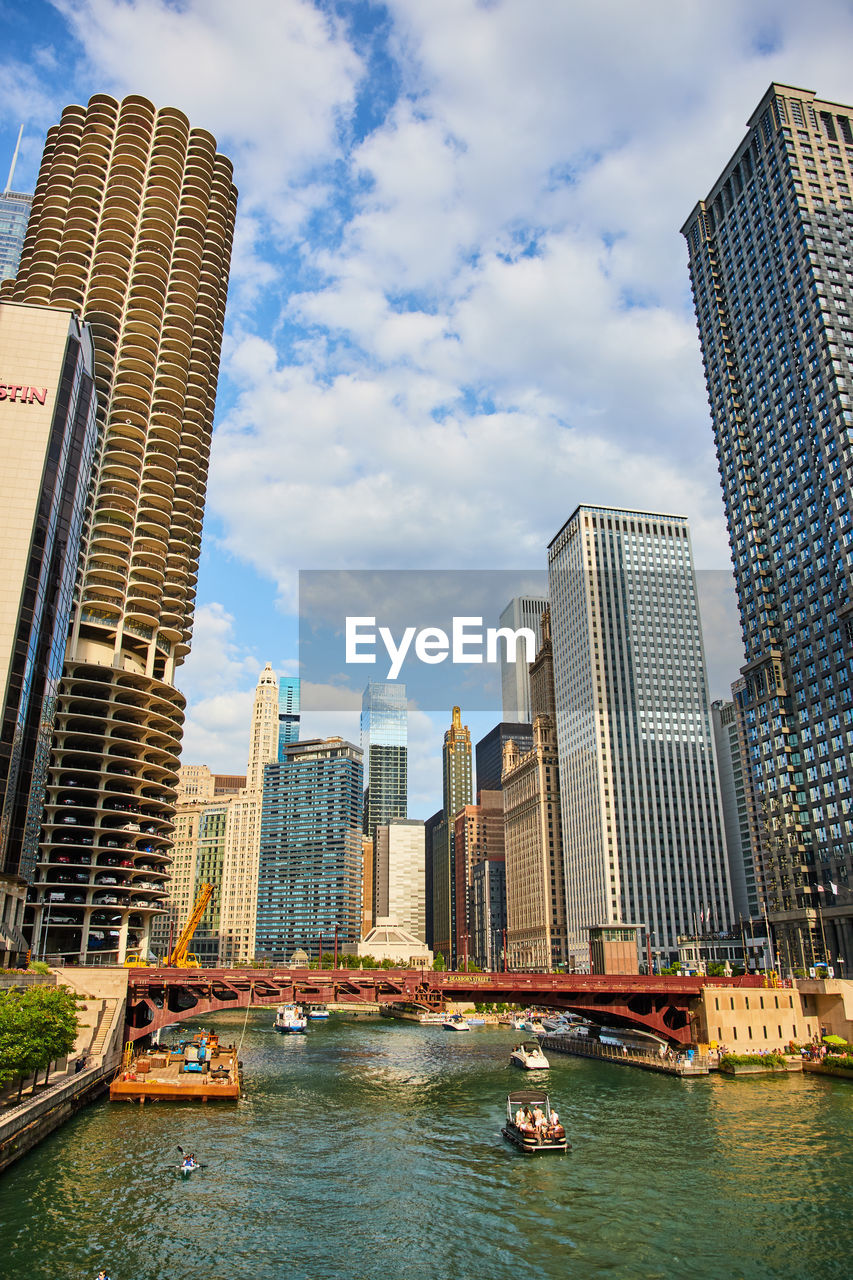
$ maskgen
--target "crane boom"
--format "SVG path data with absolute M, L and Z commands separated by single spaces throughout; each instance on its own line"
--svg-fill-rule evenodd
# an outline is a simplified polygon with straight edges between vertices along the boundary
M 194 933 L 213 895 L 213 886 L 208 883 L 203 883 L 200 888 L 194 904 L 187 921 L 175 945 L 166 962 L 169 967 L 199 967 L 199 963 L 196 957 L 191 956 L 188 948 Z

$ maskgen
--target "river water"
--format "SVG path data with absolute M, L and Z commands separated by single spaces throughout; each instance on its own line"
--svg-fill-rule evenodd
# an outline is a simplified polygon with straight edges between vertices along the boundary
M 0 1178 L 0 1277 L 4 1280 L 93 1280 L 102 1265 L 114 1280 L 523 1280 L 611 1277 L 620 1280 L 833 1280 L 853 1276 L 853 1084 L 813 1076 L 674 1079 L 606 1063 L 551 1055 L 551 1070 L 541 1075 L 574 1146 L 566 1156 L 524 1157 L 500 1137 L 506 1093 L 534 1082 L 506 1064 L 516 1032 L 499 1027 L 452 1033 L 402 1022 L 334 1019 L 287 1038 L 272 1031 L 272 1009 L 250 1014 L 242 1050 L 247 1098 L 235 1107 L 95 1103 Z M 178 1145 L 194 1150 L 206 1166 L 185 1180 L 178 1173 Z M 239 1040 L 245 1016 L 234 1012 L 214 1020 L 225 1041 Z

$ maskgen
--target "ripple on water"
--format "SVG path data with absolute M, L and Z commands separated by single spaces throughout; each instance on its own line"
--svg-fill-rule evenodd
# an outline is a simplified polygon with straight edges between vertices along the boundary
M 109 1262 L 113 1280 L 177 1280 L 220 1275 L 233 1280 L 498 1280 L 614 1277 L 620 1280 L 791 1280 L 791 1276 L 829 1280 L 850 1274 L 840 1242 L 853 1205 L 853 1095 L 847 1085 L 810 1078 L 678 1081 L 555 1054 L 544 1080 L 575 1146 L 567 1156 L 525 1159 L 499 1137 L 506 1093 L 529 1082 L 506 1065 L 513 1032 L 487 1028 L 460 1037 L 409 1024 L 330 1022 L 296 1038 L 269 1034 L 269 1011 L 252 1014 L 242 1052 L 248 1097 L 237 1108 L 93 1105 L 3 1178 L 0 1217 L 0 1278 L 74 1280 Z M 177 1174 L 178 1144 L 196 1150 L 209 1166 L 186 1181 Z M 229 1038 L 242 1032 L 242 1015 L 218 1019 Z

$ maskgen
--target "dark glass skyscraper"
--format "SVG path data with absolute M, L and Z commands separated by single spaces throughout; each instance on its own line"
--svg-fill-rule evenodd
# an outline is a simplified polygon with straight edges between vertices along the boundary
M 510 740 L 515 742 L 520 754 L 524 755 L 532 749 L 533 741 L 533 728 L 531 723 L 522 723 L 500 722 L 476 744 L 475 751 L 476 773 L 476 787 L 478 799 L 482 791 L 500 791 L 504 744 Z
M 0 358 L 5 379 L 0 400 L 0 638 L 0 959 L 26 950 L 20 928 L 26 886 L 34 879 L 51 737 L 71 611 L 85 509 L 97 437 L 92 339 L 88 328 L 66 309 L 0 303 Z M 56 876 L 56 901 L 66 893 L 59 881 L 71 876 Z
M 330 950 L 337 932 L 339 946 L 359 943 L 362 899 L 362 835 L 361 830 L 362 758 L 360 749 L 337 737 L 324 740 L 310 740 L 286 747 L 284 763 L 265 766 L 257 903 L 256 956 L 279 962 L 288 961 L 298 947 L 316 957 L 321 946 Z
M 363 694 L 361 721 L 361 742 L 364 758 L 366 792 L 364 803 L 364 833 L 373 840 L 377 825 L 386 825 L 393 819 L 407 817 L 407 698 L 405 685 L 394 682 L 369 682 Z
M 735 693 L 744 759 L 748 767 L 750 839 L 756 862 L 758 896 L 774 930 L 785 971 L 825 959 L 853 964 L 853 665 L 853 496 L 850 491 L 853 444 L 853 108 L 820 100 L 810 91 L 772 83 L 748 124 L 748 132 L 704 200 L 697 204 L 684 227 L 729 531 L 746 658 Z

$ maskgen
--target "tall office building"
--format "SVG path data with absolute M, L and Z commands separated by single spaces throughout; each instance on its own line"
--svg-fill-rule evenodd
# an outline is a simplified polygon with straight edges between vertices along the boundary
M 509 722 L 502 721 L 491 730 L 476 744 L 475 751 L 476 775 L 476 792 L 478 799 L 483 791 L 500 791 L 504 748 L 507 742 L 513 741 L 522 755 L 530 750 L 533 743 L 533 730 L 532 723 Z
M 760 908 L 750 839 L 748 773 L 745 763 L 746 751 L 740 740 L 736 702 L 719 700 L 711 704 L 712 719 L 731 882 L 733 911 L 737 920 L 759 919 Z
M 364 834 L 373 839 L 377 825 L 385 825 L 393 819 L 407 817 L 407 698 L 405 685 L 394 682 L 369 682 L 363 693 L 361 721 L 361 743 L 365 768 Z
M 33 200 L 32 194 L 18 192 L 13 189 L 14 174 L 23 130 L 21 125 L 4 191 L 0 196 L 0 280 L 14 277 L 18 268 Z
M 479 791 L 477 804 L 464 806 L 456 815 L 453 822 L 453 900 L 455 904 L 455 920 L 452 953 L 458 966 L 472 957 L 474 932 L 472 893 L 474 870 L 487 858 L 502 862 L 504 858 L 504 811 L 502 795 L 500 789 Z
M 250 733 L 250 745 L 246 779 L 246 790 L 255 793 L 263 792 L 264 770 L 266 764 L 278 760 L 279 742 L 279 693 L 277 676 L 268 662 L 259 677 L 255 692 Z
M 433 950 L 440 951 L 448 962 L 455 961 L 455 941 L 457 934 L 456 905 L 455 816 L 472 801 L 472 757 L 470 729 L 462 724 L 460 707 L 453 707 L 451 727 L 445 732 L 443 747 L 443 820 L 433 832 L 433 927 L 435 939 Z
M 500 646 L 502 705 L 503 719 L 508 722 L 532 723 L 533 715 L 531 710 L 529 672 L 526 645 L 519 639 L 514 648 L 514 661 L 509 661 L 509 649 L 505 643 Z M 529 628 L 535 636 L 535 651 L 538 651 L 541 641 L 541 617 L 548 604 L 547 597 L 513 597 L 500 616 L 499 627 L 517 631 L 522 628 Z
M 115 100 L 98 94 L 87 105 L 66 107 L 59 124 L 49 130 L 17 277 L 0 288 L 2 299 L 72 310 L 88 322 L 92 330 L 100 439 L 51 752 L 40 857 L 42 874 L 56 856 L 72 823 L 93 873 L 115 847 L 130 864 L 115 887 L 122 916 L 118 942 L 107 957 L 122 962 L 127 948 L 145 948 L 153 908 L 135 909 L 137 873 L 164 886 L 168 873 L 176 782 L 185 704 L 173 681 L 189 647 L 236 199 L 229 161 L 216 153 L 215 139 L 174 108 L 156 109 L 141 96 Z M 87 958 L 91 885 L 84 902 L 63 913 L 71 921 L 54 927 L 50 948 L 68 958 Z
M 436 839 L 436 833 L 440 827 L 443 820 L 443 812 L 439 810 L 425 821 L 425 850 L 424 854 L 425 870 L 425 942 L 435 952 L 434 939 L 434 893 L 433 888 Z
M 684 227 L 732 552 L 746 658 L 737 697 L 748 740 L 748 763 L 756 793 L 751 832 L 761 903 L 766 908 L 785 970 L 825 959 L 853 964 L 853 799 L 851 791 L 853 612 L 850 583 L 853 566 L 853 501 L 850 472 L 853 418 L 853 108 L 818 99 L 813 92 L 772 83 L 747 125 L 749 130 L 707 195 L 693 210 Z
M 299 741 L 300 713 L 300 681 L 298 677 L 280 677 L 279 682 L 279 762 L 283 761 L 285 747 Z
M 34 878 L 47 767 L 57 693 L 62 670 L 86 501 L 97 439 L 91 334 L 69 310 L 0 302 L 0 365 L 5 379 L 0 400 L 0 759 L 0 963 L 13 964 L 22 960 L 28 946 L 22 932 L 27 886 Z M 52 868 L 55 901 L 65 901 L 73 876 L 63 864 Z
M 503 860 L 487 856 L 473 868 L 471 891 L 471 955 L 475 963 L 482 969 L 488 971 L 499 971 L 505 968 L 506 898 L 505 864 Z
M 566 937 L 566 884 L 564 874 L 557 737 L 553 719 L 541 714 L 534 720 L 532 745 L 524 752 L 509 740 L 504 747 L 503 782 L 506 906 L 506 957 L 508 968 L 548 972 L 565 964 L 567 958 Z
M 268 765 L 265 772 L 257 910 L 256 955 L 282 964 L 299 948 L 316 957 L 322 949 L 331 950 L 336 936 L 339 948 L 357 948 L 361 930 L 363 858 L 361 822 L 362 788 L 362 754 L 359 748 L 339 738 L 308 740 L 287 747 L 285 762 Z
M 374 865 L 373 924 L 380 919 L 390 919 L 425 943 L 426 930 L 425 909 L 425 871 L 424 867 L 425 825 L 423 821 L 411 819 L 393 819 L 390 823 L 378 826 L 376 831 Z
M 588 963 L 588 928 L 622 924 L 642 925 L 661 961 L 678 959 L 677 939 L 708 919 L 716 930 L 728 927 L 731 918 L 730 891 L 720 808 L 702 640 L 688 527 L 683 517 L 581 505 L 549 544 L 549 571 L 567 915 L 568 960 L 576 968 Z

